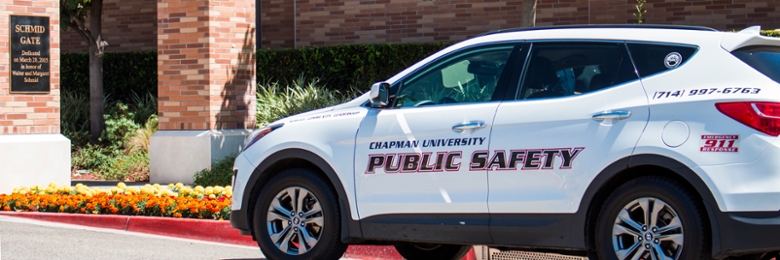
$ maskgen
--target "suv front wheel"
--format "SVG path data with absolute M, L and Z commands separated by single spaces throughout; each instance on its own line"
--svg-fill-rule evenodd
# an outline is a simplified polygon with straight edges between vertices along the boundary
M 255 237 L 261 250 L 268 259 L 337 259 L 341 257 L 348 247 L 340 241 L 340 216 L 335 192 L 327 185 L 325 180 L 309 169 L 290 169 L 282 172 L 273 178 L 262 188 L 254 210 L 254 225 Z

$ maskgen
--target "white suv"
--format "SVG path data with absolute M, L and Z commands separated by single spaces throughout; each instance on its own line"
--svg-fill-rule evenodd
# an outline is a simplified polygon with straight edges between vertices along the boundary
M 342 255 L 348 244 L 391 244 L 407 259 L 458 259 L 474 244 L 581 255 L 599 259 L 770 259 L 780 252 L 780 71 L 780 40 L 761 36 L 756 26 L 734 34 L 694 26 L 577 26 L 498 31 L 457 43 L 411 66 L 386 81 L 372 85 L 371 92 L 343 104 L 286 118 L 254 132 L 235 162 L 232 226 L 253 236 L 268 259 L 335 259 Z

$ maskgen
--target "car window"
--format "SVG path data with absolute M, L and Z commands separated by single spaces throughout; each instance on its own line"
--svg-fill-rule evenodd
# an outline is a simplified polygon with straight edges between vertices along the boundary
M 522 100 L 531 99 L 561 97 L 582 94 L 621 84 L 633 80 L 638 79 L 633 66 L 623 44 L 617 43 L 569 42 L 565 43 L 533 43 L 525 75 L 516 98 Z
M 692 46 L 648 43 L 629 43 L 627 45 L 636 66 L 638 74 L 642 77 L 647 77 L 662 72 L 677 68 L 689 60 L 695 53 L 698 47 Z
M 403 80 L 400 91 L 394 100 L 394 107 L 409 107 L 458 103 L 489 102 L 492 98 L 510 55 L 515 45 L 510 43 L 505 45 L 484 46 L 460 52 L 437 62 Z
M 766 76 L 779 83 L 780 83 L 780 65 L 780 47 L 772 46 L 750 46 L 733 51 L 732 54 L 753 68 L 757 70 Z

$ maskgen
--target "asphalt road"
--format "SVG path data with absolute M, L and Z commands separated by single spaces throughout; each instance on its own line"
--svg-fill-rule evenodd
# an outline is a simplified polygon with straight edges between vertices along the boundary
M 106 229 L 101 229 L 7 217 L 0 217 L 0 259 L 4 260 L 19 259 L 162 259 L 185 259 L 189 260 L 202 259 L 228 259 L 232 260 L 245 259 L 264 259 L 262 254 L 258 248 L 196 241 Z

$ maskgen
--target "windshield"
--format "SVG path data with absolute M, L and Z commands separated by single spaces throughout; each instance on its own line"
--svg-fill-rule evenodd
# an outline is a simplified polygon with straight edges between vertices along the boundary
M 732 52 L 732 54 L 747 64 L 768 77 L 777 82 L 780 83 L 780 47 L 774 46 L 754 46 L 739 49 Z

